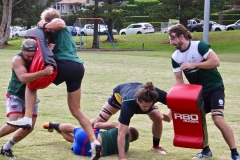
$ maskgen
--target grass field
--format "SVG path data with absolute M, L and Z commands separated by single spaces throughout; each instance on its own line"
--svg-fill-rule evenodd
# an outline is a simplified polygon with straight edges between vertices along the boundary
M 170 53 L 174 51 L 174 49 L 169 43 L 168 34 L 161 34 L 156 32 L 155 34 L 139 35 L 114 35 L 114 39 L 115 39 L 114 45 L 116 49 L 116 51 L 121 50 L 145 50 L 155 51 L 166 52 L 164 51 L 170 52 Z M 239 53 L 240 36 L 239 31 L 240 30 L 234 30 L 236 31 L 216 32 L 209 32 L 209 43 L 214 49 L 217 54 L 235 54 Z M 22 40 L 22 38 L 13 38 L 8 41 L 11 45 L 4 47 L 7 49 L 15 49 L 19 51 Z M 107 37 L 106 35 L 101 35 L 100 38 L 100 47 L 101 49 L 105 49 L 114 50 L 111 43 L 104 41 L 108 38 Z M 81 41 L 85 43 L 82 45 L 82 49 L 87 49 L 91 48 L 92 44 L 92 36 L 83 36 Z M 193 34 L 194 40 L 202 40 L 203 38 L 203 32 L 194 32 Z M 77 44 L 79 44 L 80 40 L 80 36 L 75 36 L 74 39 Z M 143 48 L 143 42 L 144 44 L 144 49 Z
M 124 52 L 78 52 L 79 56 L 85 63 L 85 74 L 82 85 L 82 99 L 81 103 L 82 109 L 89 118 L 93 118 L 98 115 L 101 108 L 111 93 L 113 88 L 118 84 L 126 82 L 136 81 L 143 82 L 152 81 L 158 87 L 168 92 L 174 83 L 174 79 L 170 62 L 171 51 L 167 50 L 166 51 L 150 52 L 152 51 L 138 52 L 132 52 L 128 51 Z M 77 121 L 72 117 L 68 109 L 66 99 L 66 88 L 64 83 L 58 86 L 50 85 L 48 88 L 38 91 L 38 96 L 41 100 L 39 110 L 39 116 L 34 131 L 25 139 L 13 147 L 14 155 L 20 160 L 74 160 L 79 159 L 84 160 L 90 159 L 78 156 L 74 156 L 70 149 L 71 144 L 63 140 L 60 135 L 55 132 L 49 133 L 41 128 L 42 123 L 50 121 L 70 123 L 78 125 Z M 134 142 L 130 145 L 130 149 L 127 154 L 128 160 L 167 160 L 188 160 L 200 150 L 174 147 L 172 142 L 174 133 L 172 123 L 168 123 L 164 122 L 164 126 L 161 141 L 161 146 L 169 153 L 166 155 L 160 155 L 150 150 L 152 145 L 151 122 L 146 115 L 135 115 L 132 119 L 130 125 L 138 128 L 140 135 L 139 140 Z M 240 77 L 239 72 L 240 64 L 238 63 L 240 58 L 238 54 L 220 54 L 219 56 L 222 62 L 219 70 L 223 77 L 226 89 L 226 103 L 224 115 L 226 120 L 232 127 L 235 135 L 236 142 L 238 147 L 240 146 L 240 129 L 239 124 L 240 118 L 239 113 Z M 11 73 L 11 58 L 20 50 L 9 50 L 5 49 L 0 51 L 0 57 L 1 61 L 0 66 L 0 82 L 1 86 L 0 93 L 0 124 L 4 125 L 7 119 L 5 116 L 5 94 Z M 224 141 L 219 130 L 214 125 L 209 114 L 207 118 L 208 123 L 209 141 L 214 157 L 213 160 L 230 160 L 230 152 L 228 147 Z M 0 138 L 0 146 L 4 145 L 11 135 Z M 114 155 L 108 157 L 100 158 L 104 160 L 117 160 L 119 155 Z M 169 113 L 166 106 L 159 104 L 160 111 L 164 113 Z M 119 113 L 111 117 L 110 121 L 117 121 Z M 8 159 L 1 156 L 0 159 Z M 236 52 L 229 49 L 231 53 Z

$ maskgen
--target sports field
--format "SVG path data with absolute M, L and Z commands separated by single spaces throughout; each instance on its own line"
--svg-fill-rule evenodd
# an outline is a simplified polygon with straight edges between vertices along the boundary
M 128 52 L 95 52 L 79 52 L 79 56 L 84 62 L 85 70 L 85 74 L 82 85 L 82 98 L 81 103 L 82 109 L 89 118 L 93 118 L 97 116 L 102 106 L 110 95 L 114 87 L 120 83 L 136 81 L 144 83 L 148 81 L 152 81 L 158 87 L 168 92 L 174 83 L 174 79 L 171 66 L 171 52 L 152 52 L 148 51 Z M 18 144 L 13 147 L 14 155 L 20 160 L 75 160 L 79 159 L 84 160 L 89 158 L 74 156 L 70 149 L 71 144 L 66 142 L 57 132 L 49 133 L 41 128 L 42 123 L 50 121 L 59 122 L 70 123 L 78 125 L 77 121 L 71 116 L 67 106 L 66 97 L 66 88 L 64 83 L 58 86 L 50 85 L 48 88 L 38 91 L 38 96 L 41 101 L 39 105 L 39 116 L 34 131 L 26 138 Z M 135 115 L 132 119 L 130 125 L 135 127 L 140 131 L 140 136 L 139 140 L 132 143 L 126 157 L 130 160 L 189 160 L 200 150 L 174 147 L 172 142 L 174 133 L 172 123 L 163 123 L 164 127 L 160 145 L 167 151 L 168 155 L 160 155 L 150 150 L 152 146 L 151 121 L 147 115 Z M 240 121 L 239 111 L 240 103 L 240 82 L 240 76 L 239 72 L 240 64 L 238 63 L 239 56 L 235 54 L 230 54 L 226 55 L 222 54 L 218 56 L 222 62 L 219 70 L 223 77 L 226 89 L 226 106 L 224 117 L 233 129 L 236 141 L 238 147 L 240 147 L 240 128 L 238 125 Z M 1 86 L 0 93 L 0 125 L 4 125 L 7 119 L 5 116 L 5 94 L 11 73 L 11 58 L 19 51 L 9 50 L 0 50 L 0 57 L 1 61 L 0 66 L 0 82 Z M 209 142 L 214 156 L 213 160 L 230 160 L 230 152 L 218 129 L 214 125 L 211 119 L 210 115 L 207 116 L 209 138 Z M 0 138 L 0 147 L 12 136 L 10 135 Z M 168 107 L 160 104 L 159 105 L 160 112 L 168 113 Z M 106 157 L 100 159 L 107 160 L 118 160 L 118 155 Z M 119 114 L 115 114 L 109 121 L 117 121 Z M 1 156 L 0 159 L 8 159 Z

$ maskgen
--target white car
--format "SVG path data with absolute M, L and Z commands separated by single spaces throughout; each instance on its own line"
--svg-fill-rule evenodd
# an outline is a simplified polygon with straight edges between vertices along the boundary
M 22 28 L 22 29 L 15 32 L 14 35 L 14 36 L 19 37 L 26 37 L 27 35 L 27 31 L 25 27 Z
M 136 24 L 132 24 L 127 27 L 128 28 L 122 29 L 121 29 L 119 33 L 120 35 L 133 34 L 143 34 L 154 33 L 154 27 L 149 23 L 134 23 Z
M 226 28 L 227 26 L 227 31 L 232 30 L 240 30 L 240 20 L 237 21 L 233 24 L 227 25 Z
M 212 29 L 210 30 L 215 31 L 226 31 L 226 25 L 222 25 L 216 22 L 212 21 L 209 22 L 212 24 Z

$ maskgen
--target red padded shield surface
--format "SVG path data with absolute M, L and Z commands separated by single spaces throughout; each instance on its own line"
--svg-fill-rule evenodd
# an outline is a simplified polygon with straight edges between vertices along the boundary
M 56 77 L 57 73 L 57 69 L 55 69 L 52 75 L 40 77 L 40 78 L 32 82 L 27 84 L 28 88 L 33 89 L 43 89 L 50 85 L 54 80 Z M 43 58 L 42 54 L 42 50 L 40 46 L 39 40 L 36 38 L 32 38 L 35 39 L 37 42 L 38 49 L 37 51 L 30 66 L 29 73 L 33 73 L 44 69 L 45 67 Z
M 179 147 L 202 149 L 206 142 L 206 121 L 201 106 L 198 105 L 203 104 L 198 100 L 201 98 L 201 94 L 202 86 L 198 85 L 186 84 L 181 84 L 173 86 L 167 95 L 167 105 L 170 110 L 171 108 L 174 131 L 174 136 L 173 145 Z

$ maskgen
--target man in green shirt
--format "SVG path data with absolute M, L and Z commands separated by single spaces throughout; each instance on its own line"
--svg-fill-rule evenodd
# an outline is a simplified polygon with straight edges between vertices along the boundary
M 66 141 L 73 143 L 72 146 L 71 150 L 72 150 L 74 154 L 82 156 L 91 156 L 90 148 L 91 150 L 90 142 L 86 133 L 83 129 L 82 127 L 77 127 L 73 125 L 66 123 L 60 123 L 51 122 L 47 123 L 44 123 L 43 126 L 44 129 L 48 129 L 49 132 L 52 132 L 54 130 L 61 134 Z M 93 129 L 98 141 L 99 141 L 103 148 L 102 152 L 102 156 L 107 156 L 115 154 L 118 154 L 118 147 L 117 143 L 118 131 L 119 122 L 99 122 L 94 125 L 94 129 Z M 138 139 L 139 135 L 138 131 L 137 129 L 133 127 L 129 127 L 128 133 L 126 134 L 125 139 L 126 142 L 125 147 L 125 152 L 127 152 L 129 148 L 129 142 L 132 142 Z M 100 131 L 98 130 L 103 129 L 105 130 Z

